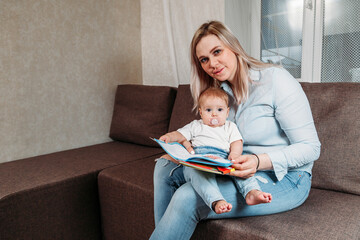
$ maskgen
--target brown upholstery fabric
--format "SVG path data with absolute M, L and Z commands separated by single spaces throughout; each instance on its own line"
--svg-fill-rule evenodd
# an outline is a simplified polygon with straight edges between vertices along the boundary
M 318 189 L 312 189 L 309 197 L 303 205 L 288 212 L 265 216 L 232 219 L 210 220 L 199 223 L 192 239 L 224 240 L 229 239 L 274 239 L 313 239 L 360 239 L 360 198 L 356 195 Z M 154 229 L 153 208 L 153 186 L 152 175 L 154 164 L 154 157 L 128 163 L 104 170 L 99 175 L 99 190 L 104 239 L 108 240 L 125 239 L 148 239 Z M 137 171 L 128 171 L 131 169 L 137 169 Z
M 98 199 L 96 180 L 97 172 L 83 176 L 70 178 L 65 181 L 51 184 L 39 187 L 2 198 L 0 202 L 0 206 L 1 212 L 0 217 L 1 239 L 8 240 L 16 239 L 59 240 L 65 239 L 70 240 L 84 239 L 95 240 L 101 239 L 101 234 L 100 209 Z
M 100 209 L 98 197 L 97 178 L 98 172 L 102 169 L 160 153 L 162 149 L 120 142 L 110 142 L 41 156 L 0 164 L 0 180 L 1 184 L 0 191 L 0 239 L 68 239 L 101 239 L 101 230 Z
M 151 156 L 163 152 L 161 148 L 155 148 L 120 142 L 110 142 L 81 148 L 54 153 L 0 164 L 0 199 L 12 194 L 16 194 L 46 185 L 50 185 L 65 181 L 70 178 L 77 177 L 86 174 L 97 172 L 105 168 L 148 156 Z
M 303 88 L 309 100 L 312 110 L 315 123 L 322 146 L 320 159 L 315 162 L 313 170 L 313 186 L 318 188 L 327 189 L 357 194 L 360 195 L 360 98 L 360 83 L 302 83 Z
M 110 137 L 115 140 L 139 144 L 149 146 L 154 146 L 158 147 L 157 143 L 148 138 L 153 137 L 158 138 L 168 131 L 169 121 L 176 95 L 176 89 L 170 87 L 160 86 L 128 85 L 119 85 L 116 94 L 114 109 L 110 132 Z
M 297 240 L 308 239 L 360 239 L 360 198 L 354 195 L 316 189 L 312 189 L 306 202 L 301 206 L 288 212 L 265 216 L 232 219 L 212 220 L 200 223 L 194 233 L 192 239 L 222 240 L 239 239 L 249 240 L 266 239 L 272 240 L 285 239 Z
M 103 235 L 106 240 L 130 239 L 134 240 L 138 239 L 141 240 L 149 238 L 154 228 L 153 205 L 153 171 L 155 163 L 155 157 L 151 157 L 107 169 L 101 172 L 98 177 L 98 183 L 101 208 L 101 213 L 103 228 Z
M 190 110 L 193 108 L 193 102 L 190 90 L 190 85 L 188 84 L 186 85 L 181 85 L 178 87 L 177 96 L 174 105 L 173 110 L 170 121 L 169 127 L 169 131 L 174 131 L 185 125 L 195 119 L 199 119 L 201 117 Z

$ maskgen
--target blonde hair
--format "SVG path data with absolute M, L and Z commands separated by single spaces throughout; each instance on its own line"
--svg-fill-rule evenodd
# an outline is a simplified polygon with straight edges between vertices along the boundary
M 225 102 L 227 107 L 229 105 L 229 101 L 227 93 L 223 90 L 219 88 L 212 87 L 207 89 L 201 93 L 198 100 L 198 104 L 197 109 L 201 106 L 202 106 L 205 100 L 212 97 L 214 98 L 218 98 Z
M 190 46 L 191 54 L 191 76 L 190 83 L 191 93 L 194 100 L 194 111 L 198 106 L 199 94 L 209 87 L 220 87 L 220 82 L 210 76 L 204 71 L 196 54 L 196 47 L 202 38 L 209 35 L 214 35 L 219 38 L 219 40 L 235 54 L 237 59 L 237 67 L 234 79 L 230 85 L 234 94 L 237 103 L 239 104 L 248 98 L 249 86 L 251 82 L 249 75 L 249 69 L 261 69 L 272 66 L 272 64 L 264 63 L 248 55 L 241 46 L 238 40 L 228 28 L 222 23 L 218 21 L 211 21 L 201 25 L 194 35 Z

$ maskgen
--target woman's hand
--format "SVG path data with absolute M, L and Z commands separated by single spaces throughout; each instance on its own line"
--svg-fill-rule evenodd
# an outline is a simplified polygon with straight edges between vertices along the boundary
M 242 155 L 231 158 L 233 159 L 228 158 L 233 161 L 233 165 L 232 165 L 235 169 L 235 171 L 231 172 L 230 175 L 242 178 L 248 178 L 254 176 L 254 175 L 257 171 L 258 170 L 272 170 L 273 168 L 272 162 L 269 156 L 265 153 L 264 154 L 260 154 L 258 155 L 259 159 L 254 155 Z
M 258 164 L 258 161 L 255 155 L 239 155 L 241 156 L 234 157 L 231 159 L 233 163 L 232 167 L 236 169 L 230 173 L 230 175 L 242 178 L 248 178 L 254 176 L 257 170 L 256 168 Z

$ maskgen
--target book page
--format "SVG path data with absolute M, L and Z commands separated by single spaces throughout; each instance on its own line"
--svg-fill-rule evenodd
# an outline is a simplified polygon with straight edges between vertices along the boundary
M 199 159 L 196 161 L 203 163 L 207 163 L 204 161 L 200 160 L 200 159 L 204 159 L 213 163 L 217 163 L 223 165 L 221 166 L 229 165 L 231 164 L 230 160 L 221 158 L 217 156 L 214 156 L 210 154 L 191 154 L 186 150 L 184 146 L 176 142 L 170 143 L 166 143 L 157 139 L 152 139 L 154 140 L 171 156 L 175 159 L 181 160 L 184 161 L 191 161 L 189 160 L 195 161 L 195 159 Z M 216 164 L 212 164 L 210 165 L 214 165 Z
M 193 157 L 195 155 L 190 154 L 182 145 L 176 142 L 167 144 L 161 141 L 157 141 L 164 150 L 170 155 L 174 158 L 177 159 L 185 161 L 189 158 Z

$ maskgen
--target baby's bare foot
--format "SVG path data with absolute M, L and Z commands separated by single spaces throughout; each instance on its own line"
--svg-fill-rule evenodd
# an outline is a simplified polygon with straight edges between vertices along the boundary
M 215 206 L 213 207 L 214 211 L 218 214 L 227 213 L 225 212 L 230 212 L 232 208 L 232 205 L 224 200 L 220 200 L 212 204 Z
M 255 205 L 263 203 L 270 203 L 272 199 L 272 195 L 270 193 L 266 193 L 258 190 L 251 190 L 246 196 L 245 200 L 248 205 Z

